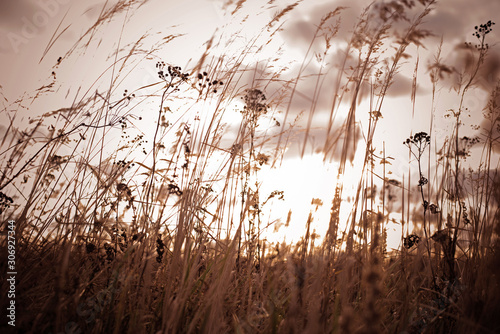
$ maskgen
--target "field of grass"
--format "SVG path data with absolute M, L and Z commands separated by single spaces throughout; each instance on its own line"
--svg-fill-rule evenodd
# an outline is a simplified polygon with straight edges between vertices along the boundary
M 417 128 L 399 140 L 408 157 L 407 173 L 397 180 L 386 171 L 394 153 L 377 144 L 395 140 L 378 136 L 377 128 L 386 110 L 387 93 L 404 63 L 423 67 L 412 54 L 433 33 L 420 27 L 435 5 L 432 0 L 373 3 L 358 18 L 347 41 L 336 41 L 344 9 L 336 8 L 317 23 L 311 50 L 321 46 L 324 53 L 308 52 L 302 63 L 292 68 L 268 58 L 261 72 L 249 65 L 286 25 L 282 24 L 298 4 L 283 8 L 240 51 L 238 34 L 214 36 L 199 59 L 184 69 L 160 57 L 158 50 L 178 37 L 170 35 L 146 52 L 140 38 L 136 44 L 121 46 L 109 60 L 109 69 L 91 85 L 79 87 L 72 103 L 53 110 L 42 110 L 25 124 L 26 106 L 70 88 L 57 86 L 56 74 L 50 83 L 16 101 L 4 101 L 0 116 L 6 129 L 0 143 L 1 292 L 1 309 L 6 311 L 12 298 L 5 298 L 11 286 L 7 256 L 15 251 L 15 328 L 2 319 L 1 333 L 477 333 L 500 333 L 500 177 L 497 172 L 500 117 L 500 82 L 498 77 L 483 104 L 470 111 L 466 96 L 478 88 L 478 77 L 489 59 L 489 40 L 496 30 L 491 20 L 471 30 L 468 65 L 461 72 L 442 62 L 440 46 L 435 52 L 435 62 L 427 65 L 432 84 L 431 123 L 424 129 Z M 316 128 L 312 125 L 322 93 L 330 96 L 328 119 L 323 123 L 321 152 L 339 164 L 337 183 L 331 185 L 330 215 L 326 234 L 319 239 L 312 226 L 314 211 L 303 224 L 306 231 L 298 243 L 268 243 L 265 232 L 274 224 L 288 222 L 286 210 L 279 221 L 267 221 L 266 208 L 288 195 L 278 189 L 270 193 L 261 192 L 265 168 L 279 168 L 292 142 L 302 141 L 304 160 L 306 143 Z M 69 53 L 60 56 L 54 71 L 91 45 L 93 36 L 109 20 L 134 7 L 134 1 L 120 1 L 103 13 Z M 156 63 L 154 83 L 124 89 L 122 84 L 141 61 Z M 340 210 L 346 201 L 344 176 L 350 169 L 355 149 L 363 158 L 356 162 L 359 173 L 348 216 Z M 315 78 L 311 107 L 298 116 L 293 102 L 301 81 Z M 446 86 L 450 77 L 457 78 L 451 90 L 456 97 L 445 113 L 437 109 L 438 90 Z M 390 251 L 387 246 L 387 224 L 402 225 L 400 248 Z M 402 110 L 410 119 L 418 107 L 416 94 L 420 79 L 415 75 L 408 96 L 414 110 Z M 465 136 L 465 121 L 472 112 L 479 116 L 475 137 Z M 444 117 L 453 124 L 444 137 L 433 121 Z M 316 75 L 304 74 L 311 57 L 319 63 Z M 328 63 L 331 52 L 344 55 L 339 64 Z M 244 1 L 240 1 L 232 15 L 244 10 Z M 309 207 L 312 199 L 304 197 L 304 207 Z M 333 87 L 323 87 L 323 82 L 334 82 Z

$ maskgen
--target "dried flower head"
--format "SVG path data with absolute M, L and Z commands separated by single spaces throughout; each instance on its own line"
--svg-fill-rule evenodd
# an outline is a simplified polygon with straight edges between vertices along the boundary
M 411 234 L 409 235 L 403 239 L 403 243 L 405 248 L 409 249 L 410 248 L 414 245 L 418 244 L 420 241 L 420 237 L 414 234 Z

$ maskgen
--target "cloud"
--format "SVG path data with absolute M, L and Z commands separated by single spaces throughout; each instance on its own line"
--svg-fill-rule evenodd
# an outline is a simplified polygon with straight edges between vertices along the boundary
M 4 0 L 0 2 L 0 27 L 8 30 L 12 29 L 16 29 L 22 26 L 24 24 L 21 20 L 22 17 L 32 17 L 37 10 L 37 6 L 31 1 L 25 0 L 18 0 L 14 1 L 10 0 Z
M 329 20 L 327 25 L 334 25 L 339 17 L 342 23 L 340 26 L 335 38 L 340 41 L 349 39 L 353 28 L 364 6 L 369 4 L 362 4 L 366 1 L 329 1 L 321 5 L 316 5 L 309 7 L 302 3 L 297 9 L 291 12 L 290 17 L 280 34 L 287 46 L 291 46 L 304 51 L 308 49 L 317 30 L 317 27 L 322 18 L 328 13 L 340 7 L 345 7 L 339 15 Z M 312 52 L 321 52 L 324 46 L 323 40 L 320 35 L 313 44 Z
M 339 160 L 343 149 L 343 138 L 339 136 L 337 144 L 325 149 L 324 145 L 327 138 L 325 127 L 327 123 L 335 94 L 340 93 L 337 81 L 337 75 L 346 57 L 344 49 L 364 8 L 369 5 L 370 1 L 358 1 L 337 1 L 315 2 L 313 6 L 306 2 L 301 3 L 295 10 L 289 13 L 288 19 L 280 33 L 286 49 L 291 50 L 295 57 L 295 61 L 281 77 L 279 82 L 271 82 L 266 85 L 265 95 L 273 96 L 283 87 L 282 82 L 293 82 L 302 66 L 302 72 L 294 92 L 287 120 L 287 124 L 303 111 L 304 114 L 295 132 L 286 156 L 290 157 L 300 155 L 306 142 L 306 153 L 315 152 L 325 153 L 334 160 Z M 472 32 L 475 22 L 481 23 L 494 18 L 488 18 L 494 8 L 500 7 L 500 3 L 492 5 L 487 1 L 472 2 L 443 0 L 436 3 L 433 10 L 424 20 L 422 28 L 428 30 L 437 36 L 425 38 L 419 51 L 421 68 L 432 61 L 440 41 L 441 35 L 445 37 L 443 50 L 448 50 L 450 45 L 473 41 Z M 320 64 L 315 54 L 323 52 L 325 45 L 324 39 L 320 37 L 312 44 L 317 25 L 327 12 L 335 10 L 338 6 L 346 6 L 340 15 L 341 23 L 340 28 L 332 43 L 329 55 L 325 62 L 329 67 L 321 69 Z M 408 59 L 409 66 L 403 65 L 397 74 L 385 96 L 393 98 L 411 96 L 413 68 L 415 59 Z M 489 91 L 494 85 L 499 75 L 500 63 L 499 53 L 491 49 L 491 55 L 478 74 L 478 84 Z M 458 46 L 445 61 L 446 65 L 457 67 L 467 61 L 467 54 Z M 345 72 L 340 86 L 344 85 L 348 77 L 357 66 L 358 58 L 354 53 L 346 59 Z M 388 38 L 394 40 L 395 32 L 403 33 L 408 28 L 408 22 L 402 20 L 393 26 L 388 34 Z M 255 73 L 259 75 L 265 72 L 263 68 L 253 69 L 244 75 L 241 81 L 251 88 Z M 431 90 L 427 77 L 419 77 L 418 94 L 426 94 Z M 364 82 L 356 98 L 358 103 L 367 98 L 370 92 L 369 82 Z M 349 158 L 353 157 L 357 144 L 361 138 L 361 131 L 355 131 L 357 137 L 348 141 L 353 144 L 347 148 Z M 423 6 L 416 2 L 415 6 L 406 12 L 411 21 L 422 12 Z M 337 123 L 333 132 L 341 134 L 345 132 L 341 125 L 343 114 L 337 118 Z M 343 100 L 344 105 L 349 103 L 354 89 L 352 85 Z M 406 51 L 411 55 L 415 55 L 416 47 L 410 46 Z M 303 57 L 310 46 L 309 56 L 303 64 Z M 381 56 L 390 60 L 391 50 Z M 368 24 L 377 25 L 380 19 L 376 18 Z M 345 114 L 346 106 L 341 106 L 338 111 Z M 291 94 L 293 85 L 290 85 L 286 94 Z M 314 109 L 314 115 L 309 126 L 308 121 Z M 471 15 L 463 15 L 463 12 L 475 12 Z M 318 80 L 320 68 L 323 74 Z M 335 18 L 329 22 L 335 25 Z M 285 107 L 289 100 L 285 99 Z
M 276 95 L 283 87 L 283 82 L 291 83 L 286 91 L 289 97 L 293 92 L 293 98 L 288 110 L 287 124 L 294 120 L 297 115 L 304 113 L 292 139 L 293 143 L 288 149 L 286 157 L 294 157 L 301 154 L 305 142 L 306 148 L 304 153 L 317 152 L 325 153 L 332 160 L 340 160 L 344 140 L 342 136 L 345 131 L 341 124 L 349 107 L 355 86 L 351 84 L 343 99 L 343 106 L 334 108 L 339 114 L 336 124 L 331 132 L 340 134 L 336 145 L 331 144 L 329 148 L 324 147 L 327 140 L 326 130 L 335 96 L 343 93 L 339 90 L 338 75 L 345 60 L 344 73 L 340 86 L 346 84 L 349 75 L 358 65 L 358 59 L 352 55 L 348 55 L 347 60 L 344 49 L 336 45 L 331 50 L 329 57 L 325 61 L 326 67 L 321 69 L 319 60 L 313 56 L 304 63 L 299 59 L 284 72 L 278 81 L 273 82 L 261 81 L 265 76 L 266 69 L 261 65 L 247 66 L 249 70 L 244 74 L 239 82 L 243 87 L 251 87 L 256 83 L 260 81 L 265 88 L 265 94 L 270 97 Z M 312 22 L 319 21 L 326 11 L 335 9 L 337 5 L 348 4 L 336 1 L 333 5 L 325 5 L 314 8 L 311 15 L 304 12 L 297 12 L 289 24 L 284 28 L 282 33 L 286 41 L 290 42 L 293 48 L 306 51 L 309 46 L 316 28 Z M 411 96 L 412 79 L 410 73 L 397 73 L 391 86 L 385 95 L 389 97 Z M 348 30 L 353 28 L 353 22 L 362 10 L 362 2 L 354 2 L 355 8 L 351 8 L 347 17 L 353 21 L 344 22 L 347 27 L 343 32 L 345 41 L 350 34 Z M 357 124 L 357 130 L 349 140 L 346 149 L 349 161 L 353 159 L 362 132 Z M 363 82 L 357 95 L 357 104 L 369 97 L 370 91 L 369 82 Z M 292 84 L 301 70 L 302 72 L 296 87 Z M 288 108 L 289 98 L 286 98 L 281 109 Z M 423 93 L 425 89 L 419 86 L 418 93 Z M 323 74 L 318 77 L 319 72 Z
M 412 83 L 413 79 L 401 73 L 397 73 L 394 78 L 392 83 L 388 90 L 387 95 L 392 97 L 409 96 L 411 95 Z M 417 90 L 420 94 L 424 92 L 424 88 L 417 84 Z
M 474 26 L 487 22 L 489 20 L 495 20 L 496 13 L 500 13 L 500 1 L 482 0 L 471 1 L 465 0 L 442 0 L 437 2 L 434 9 L 425 19 L 423 27 L 427 29 L 432 30 L 439 40 L 443 36 L 445 40 L 454 42 L 457 38 L 462 41 L 471 39 L 474 30 Z
M 10 0 L 0 0 L 0 53 L 7 53 L 12 51 L 12 43 L 13 43 L 11 34 L 14 33 L 19 35 L 22 28 L 26 21 L 33 16 L 37 9 L 37 7 L 31 1 L 23 0 L 14 1 Z
M 497 106 L 500 106 L 500 95 L 498 90 L 495 92 L 498 94 L 490 94 L 489 99 L 490 104 L 488 105 L 490 108 L 485 109 L 487 117 L 484 117 L 481 122 L 479 131 L 482 141 L 475 145 L 482 148 L 483 143 L 491 140 L 492 144 L 492 148 L 493 152 L 500 153 L 500 108 Z M 490 107 L 496 104 L 496 108 L 492 108 Z
M 461 85 L 465 85 L 468 79 L 470 74 L 475 72 L 478 61 L 479 51 L 473 46 L 466 46 L 465 43 L 458 43 L 453 48 L 451 52 L 445 56 L 440 65 L 441 70 L 440 77 L 441 85 L 448 87 L 457 88 Z M 486 56 L 474 78 L 473 87 L 479 88 L 489 93 L 496 86 L 497 82 L 500 78 L 500 50 L 492 48 L 487 51 Z
M 69 5 L 73 0 L 30 1 L 26 0 L 13 1 L 13 0 L 0 1 L 0 46 L 0 52 L 5 53 L 12 52 L 16 54 L 27 45 L 40 38 L 50 25 L 57 23 L 57 17 L 62 15 Z

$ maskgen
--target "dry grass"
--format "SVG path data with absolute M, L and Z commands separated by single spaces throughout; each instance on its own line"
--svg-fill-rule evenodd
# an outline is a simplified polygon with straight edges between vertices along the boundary
M 71 106 L 43 114 L 24 132 L 16 124 L 16 112 L 1 111 L 10 118 L 1 146 L 0 206 L 2 221 L 15 220 L 17 265 L 17 332 L 50 333 L 405 333 L 492 333 L 500 331 L 499 273 L 500 263 L 500 179 L 497 173 L 498 155 L 494 152 L 499 116 L 500 82 L 485 103 L 484 116 L 491 124 L 476 142 L 462 136 L 460 130 L 466 107 L 464 98 L 474 87 L 476 76 L 487 55 L 484 32 L 478 32 L 479 47 L 470 49 L 476 64 L 460 74 L 462 81 L 456 90 L 459 103 L 450 113 L 455 125 L 446 142 L 436 142 L 431 124 L 429 134 L 418 131 L 405 141 L 412 159 L 406 179 L 391 180 L 385 170 L 389 157 L 377 155 L 374 142 L 385 99 L 409 47 L 422 44 L 431 33 L 419 27 L 435 2 L 419 1 L 417 18 L 405 17 L 412 8 L 405 2 L 383 6 L 375 3 L 362 14 L 344 50 L 345 58 L 333 72 L 325 60 L 338 32 L 342 8 L 332 11 L 318 24 L 315 39 L 322 35 L 325 47 L 304 137 L 305 148 L 325 75 L 333 76 L 335 84 L 324 146 L 325 158 L 330 158 L 336 149 L 341 152 L 327 235 L 319 245 L 311 228 L 313 212 L 306 223 L 307 232 L 297 244 L 269 244 L 262 235 L 266 225 L 262 211 L 268 201 L 278 200 L 284 193 L 261 194 L 259 169 L 266 165 L 278 165 L 295 130 L 287 118 L 292 117 L 293 99 L 310 57 L 309 51 L 294 78 L 282 80 L 279 64 L 269 60 L 266 73 L 246 87 L 240 83 L 248 78 L 247 59 L 259 54 L 263 37 L 271 38 L 283 27 L 282 20 L 298 6 L 298 2 L 279 11 L 242 52 L 215 57 L 209 53 L 227 42 L 213 37 L 197 64 L 188 70 L 157 61 L 158 82 L 118 94 L 119 84 L 140 59 L 156 58 L 155 51 L 142 51 L 142 39 L 115 57 L 110 68 L 113 79 L 104 93 L 87 94 Z M 368 119 L 363 148 L 363 165 L 349 221 L 341 222 L 340 205 L 344 200 L 342 179 L 357 143 L 359 117 Z M 102 12 L 100 18 L 62 59 L 91 46 L 93 33 L 113 15 L 126 11 L 134 2 L 120 1 L 118 6 Z M 399 202 L 403 233 L 399 251 L 387 253 L 387 226 L 393 203 Z M 483 145 L 481 161 L 474 170 L 462 167 L 471 145 Z M 435 92 L 442 76 L 451 70 L 440 62 L 440 49 L 430 70 Z M 227 123 L 226 114 L 233 109 L 235 98 L 242 102 L 238 127 Z M 153 113 L 154 128 L 143 129 L 137 111 L 144 107 Z M 358 109 L 362 91 L 369 88 L 370 111 Z M 408 94 L 415 109 L 418 59 L 412 89 Z M 347 104 L 349 110 L 340 130 L 333 126 Z M 234 6 L 233 14 L 242 11 L 246 1 L 238 1 Z M 51 93 L 42 87 L 32 98 Z M 16 101 L 8 109 L 21 108 L 22 101 Z M 7 249 L 7 237 L 2 237 L 1 248 Z M 2 292 L 7 290 L 7 280 L 1 279 Z M 410 178 L 418 167 L 418 182 Z M 9 270 L 2 260 L 2 277 Z M 431 157 L 437 162 L 431 171 Z M 110 142 L 118 148 L 109 151 Z

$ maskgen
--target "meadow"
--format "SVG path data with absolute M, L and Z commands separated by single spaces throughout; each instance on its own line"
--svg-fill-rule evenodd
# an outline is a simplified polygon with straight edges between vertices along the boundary
M 494 21 L 473 23 L 465 47 L 469 62 L 460 70 L 443 62 L 439 45 L 432 64 L 421 64 L 415 54 L 434 33 L 421 27 L 436 5 L 434 0 L 375 2 L 358 15 L 357 22 L 342 22 L 343 8 L 335 8 L 314 25 L 316 30 L 305 58 L 294 67 L 280 62 L 281 55 L 260 57 L 281 31 L 299 3 L 282 8 L 240 47 L 238 33 L 214 35 L 197 61 L 182 68 L 159 51 L 165 45 L 175 42 L 179 35 L 163 36 L 154 47 L 144 47 L 147 35 L 112 52 L 107 69 L 88 86 L 72 87 L 69 104 L 26 117 L 27 107 L 71 88 L 59 85 L 57 75 L 71 59 L 82 57 L 95 40 L 96 31 L 137 4 L 122 0 L 100 13 L 97 20 L 68 52 L 57 59 L 50 82 L 14 101 L 3 101 L 1 116 L 5 130 L 0 144 L 1 292 L 9 292 L 8 267 L 9 236 L 15 236 L 15 328 L 2 320 L 2 333 L 498 333 L 500 329 L 500 177 L 497 172 L 500 117 L 500 80 L 496 77 L 482 105 L 468 106 L 467 97 L 485 86 L 478 78 L 486 70 L 496 31 Z M 267 230 L 288 226 L 294 210 L 279 212 L 279 219 L 268 219 L 267 209 L 288 196 L 283 190 L 264 191 L 265 169 L 279 169 L 293 142 L 301 143 L 298 155 L 307 160 L 309 138 L 321 131 L 318 153 L 338 165 L 329 203 L 303 198 L 303 208 L 325 205 L 330 208 L 324 236 L 314 231 L 314 209 L 303 223 L 305 232 L 298 242 L 270 242 L 266 237 Z M 419 107 L 417 68 L 426 66 L 431 80 L 430 123 L 397 140 L 408 158 L 402 178 L 388 173 L 394 152 L 387 151 L 385 143 L 396 139 L 380 137 L 377 130 L 387 114 L 385 104 L 391 87 L 404 65 L 416 69 L 406 96 L 413 108 L 399 111 L 411 119 Z M 145 62 L 156 76 L 153 83 L 125 87 L 123 83 Z M 303 80 L 312 80 L 311 102 L 301 113 L 293 102 Z M 389 223 L 402 226 L 398 249 L 387 249 Z M 437 108 L 440 88 L 455 94 L 455 104 Z M 346 197 L 345 176 L 356 168 L 355 192 Z M 352 26 L 348 40 L 336 36 L 345 24 Z M 239 1 L 231 14 L 235 17 L 245 8 L 245 1 Z M 439 129 L 436 119 L 447 119 L 450 129 Z M 310 75 L 305 68 L 315 60 L 318 72 Z M 316 106 L 328 95 L 327 113 Z M 318 129 L 315 119 L 321 112 L 326 119 Z M 480 115 L 472 120 L 474 137 L 470 135 L 469 114 Z M 0 309 L 7 310 L 9 299 L 2 297 Z M 339 63 L 332 63 L 331 54 L 341 55 Z M 263 67 L 248 65 L 259 58 Z

